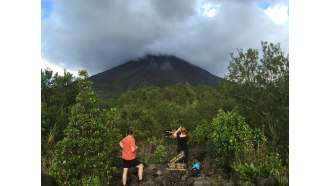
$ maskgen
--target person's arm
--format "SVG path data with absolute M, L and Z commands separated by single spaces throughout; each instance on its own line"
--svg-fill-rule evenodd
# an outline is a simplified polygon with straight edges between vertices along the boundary
M 131 147 L 132 152 L 135 152 L 138 148 L 135 143 L 135 139 L 134 141 L 133 139 Z
M 177 133 L 181 130 L 181 126 L 172 134 L 173 138 L 176 138 L 177 137 Z
M 119 144 L 121 147 L 122 148 L 123 148 L 123 144 L 121 140 Z
M 132 152 L 134 152 L 139 148 L 136 146 L 132 146 L 131 148 Z

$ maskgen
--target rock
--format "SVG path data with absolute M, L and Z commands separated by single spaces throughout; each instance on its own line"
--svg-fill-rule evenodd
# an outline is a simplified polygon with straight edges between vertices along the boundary
M 162 171 L 158 170 L 157 170 L 155 174 L 155 176 L 161 176 L 163 174 Z
M 157 168 L 157 165 L 153 164 L 151 164 L 146 167 L 146 171 L 152 171 Z
M 152 186 L 157 185 L 152 181 L 150 180 L 148 181 L 144 184 L 142 185 L 148 186 Z
M 189 176 L 188 174 L 184 174 L 181 178 L 181 180 L 187 180 Z
M 180 181 L 181 177 L 181 173 L 178 171 L 172 171 L 170 174 L 170 179 L 169 179 L 171 183 L 178 183 Z
M 256 186 L 277 186 L 278 184 L 277 180 L 275 179 L 277 178 L 271 177 L 263 177 L 260 176 L 256 177 Z
M 195 182 L 194 180 L 193 186 L 211 186 L 210 182 L 206 180 L 196 180 Z
M 156 177 L 154 181 L 155 185 L 160 186 L 166 186 L 171 185 L 170 182 L 170 180 L 165 178 L 166 177 Z
M 44 186 L 58 186 L 58 184 L 54 177 L 50 175 L 46 174 L 43 174 L 42 172 L 41 177 L 41 185 Z
M 202 173 L 200 176 L 196 177 L 191 176 L 189 170 L 185 171 L 171 170 L 171 171 L 167 169 L 167 164 L 150 164 L 145 166 L 143 173 L 143 179 L 142 183 L 138 183 L 137 169 L 135 168 L 130 169 L 128 173 L 128 177 L 127 184 L 131 186 L 137 185 L 142 186 L 147 186 L 151 185 L 160 186 L 191 186 L 195 185 L 200 186 L 237 186 L 235 184 L 231 184 L 233 180 L 232 180 L 231 176 L 233 176 L 215 165 L 214 161 L 209 159 L 204 159 L 206 160 L 200 163 L 203 167 L 206 163 L 206 168 L 202 169 Z M 122 170 L 119 170 L 118 176 L 114 176 L 111 185 L 121 185 L 122 180 L 121 179 Z M 228 180 L 223 178 L 228 176 L 230 177 Z

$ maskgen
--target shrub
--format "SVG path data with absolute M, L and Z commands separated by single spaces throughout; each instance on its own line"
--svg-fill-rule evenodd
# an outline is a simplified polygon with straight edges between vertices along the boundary
M 191 138 L 190 136 L 188 143 L 191 145 L 200 144 L 205 144 L 209 138 L 209 136 L 212 131 L 212 128 L 204 119 L 201 124 L 197 125 L 195 129 L 191 134 Z
M 105 185 L 109 182 L 113 173 L 116 172 L 116 168 L 111 166 L 111 157 L 109 157 L 115 145 L 117 145 L 120 138 L 119 130 L 115 128 L 111 128 L 108 123 L 104 121 L 104 116 L 108 122 L 114 117 L 115 110 L 108 111 L 104 110 L 101 111 L 97 108 L 95 108 L 95 96 L 91 89 L 91 85 L 87 78 L 87 74 L 83 72 L 80 72 L 79 91 L 76 104 L 72 106 L 71 111 L 70 121 L 67 128 L 64 132 L 64 139 L 56 144 L 55 149 L 55 163 L 50 168 L 50 173 L 55 176 L 61 185 L 81 185 L 85 182 L 89 182 L 90 178 L 93 177 L 93 183 L 96 179 Z
M 164 163 L 166 159 L 167 155 L 167 152 L 164 146 L 162 145 L 158 145 L 160 146 L 157 146 L 150 158 L 150 163 Z
M 219 112 L 213 120 L 211 125 L 212 131 L 209 137 L 207 144 L 207 148 L 210 155 L 212 157 L 218 162 L 220 166 L 227 168 L 231 168 L 234 161 L 240 161 L 240 158 L 244 158 L 245 153 L 249 150 L 255 148 L 259 142 L 256 141 L 255 132 L 251 129 L 242 116 L 235 112 L 224 112 L 223 110 L 219 110 Z
M 164 144 L 164 141 L 155 137 L 150 137 L 152 138 L 147 138 L 147 140 L 143 141 L 141 145 L 140 146 L 144 148 L 140 148 L 139 154 L 141 159 L 140 160 L 146 163 L 162 163 L 166 160 L 167 154 L 167 152 L 165 146 L 161 144 Z
M 288 171 L 286 167 L 281 164 L 283 164 L 279 154 L 277 153 L 273 153 L 268 156 L 266 162 L 265 162 L 267 170 L 268 171 L 270 176 L 275 176 L 275 177 L 279 183 L 280 186 L 284 186 L 288 185 Z
M 267 155 L 257 163 L 241 163 L 235 162 L 233 167 L 240 179 L 240 184 L 245 185 L 255 184 L 256 177 L 260 176 L 265 177 L 275 177 L 278 182 L 279 186 L 284 186 L 288 185 L 288 181 L 287 170 L 283 165 L 282 167 L 282 162 L 278 153 L 272 153 L 268 155 Z
M 245 163 L 243 164 L 239 164 L 235 170 L 239 176 L 241 185 L 247 185 L 245 186 L 252 185 L 250 186 L 256 185 L 256 179 L 254 179 L 258 176 L 267 176 L 267 171 L 265 166 L 263 165 L 256 165 L 252 163 L 248 164 L 249 163 Z
M 102 185 L 98 176 L 96 176 L 92 175 L 92 176 L 83 177 L 82 180 L 82 185 L 85 186 L 102 186 Z
M 272 151 L 268 141 L 264 134 L 258 129 L 251 129 L 243 117 L 236 112 L 225 112 L 220 109 L 218 114 L 214 119 L 211 126 L 211 130 L 213 130 L 207 143 L 208 150 L 211 156 L 218 162 L 220 166 L 234 170 L 238 175 L 242 185 L 254 185 L 257 176 L 265 176 L 267 177 L 274 176 L 281 186 L 288 184 L 287 173 L 286 167 L 282 166 L 282 162 L 279 154 Z

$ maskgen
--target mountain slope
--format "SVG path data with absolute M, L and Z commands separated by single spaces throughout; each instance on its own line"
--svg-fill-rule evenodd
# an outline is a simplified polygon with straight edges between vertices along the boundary
M 91 76 L 90 79 L 93 83 L 93 87 L 96 92 L 106 97 L 110 97 L 126 91 L 148 86 L 157 86 L 161 87 L 173 85 L 179 83 L 188 83 L 194 86 L 199 85 L 205 85 L 213 87 L 218 86 L 222 79 L 202 69 L 174 56 L 162 55 L 149 55 L 136 60 L 129 61 L 124 64 L 98 74 Z

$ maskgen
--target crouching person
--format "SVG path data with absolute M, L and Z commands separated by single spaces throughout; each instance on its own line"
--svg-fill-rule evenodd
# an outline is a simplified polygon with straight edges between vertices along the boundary
M 122 148 L 122 152 L 123 168 L 122 182 L 124 186 L 126 185 L 128 170 L 129 168 L 136 167 L 138 168 L 138 177 L 140 183 L 142 181 L 143 173 L 143 164 L 138 160 L 136 156 L 136 152 L 138 148 L 135 144 L 135 140 L 133 136 L 134 134 L 134 129 L 133 127 L 129 127 L 127 130 L 127 134 L 126 137 L 121 140 L 119 144 Z

